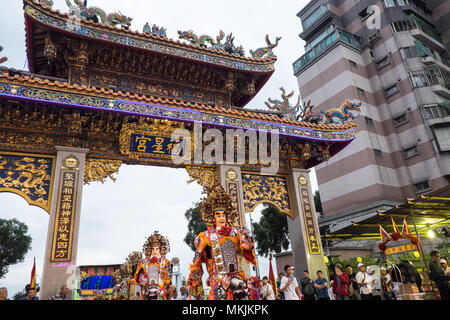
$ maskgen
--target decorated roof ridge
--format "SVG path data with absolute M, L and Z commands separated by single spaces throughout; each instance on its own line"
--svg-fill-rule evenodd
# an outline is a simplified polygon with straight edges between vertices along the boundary
M 247 61 L 245 62 L 266 63 L 272 63 L 276 62 L 277 58 L 276 56 L 272 56 L 263 58 L 258 58 L 243 56 L 234 53 L 230 53 L 223 50 L 212 48 L 197 46 L 182 41 L 164 37 L 157 35 L 141 32 L 137 30 L 128 30 L 108 25 L 98 22 L 98 23 L 88 20 L 81 16 L 80 21 L 86 24 L 97 27 L 131 36 L 138 36 L 147 38 L 157 40 L 170 45 L 174 45 L 183 46 L 183 47 L 200 51 L 207 53 L 214 53 L 233 58 Z M 62 12 L 58 9 L 54 9 L 37 0 L 22 0 L 25 2 L 39 6 L 39 9 L 59 15 L 60 18 L 68 18 L 71 16 L 66 12 Z
M 11 80 L 11 81 L 24 82 L 35 85 L 38 84 L 52 86 L 62 89 L 64 88 L 77 91 L 82 94 L 84 93 L 88 95 L 94 93 L 99 95 L 104 98 L 115 99 L 126 98 L 139 103 L 164 103 L 170 106 L 175 106 L 189 108 L 195 111 L 213 111 L 218 114 L 226 116 L 230 116 L 241 117 L 245 119 L 250 118 L 254 120 L 269 121 L 283 125 L 294 126 L 299 126 L 310 129 L 316 129 L 326 131 L 350 130 L 356 127 L 356 123 L 353 122 L 345 124 L 318 124 L 295 120 L 283 119 L 276 116 L 255 112 L 250 109 L 245 110 L 232 108 L 215 107 L 202 103 L 186 101 L 178 99 L 149 96 L 135 93 L 125 92 L 125 93 L 120 90 L 116 91 L 110 89 L 82 86 L 75 84 L 71 85 L 66 82 L 54 81 L 47 79 L 42 79 L 35 75 L 30 76 L 28 75 L 23 76 L 16 74 L 12 77 L 6 72 L 0 74 L 0 78 Z

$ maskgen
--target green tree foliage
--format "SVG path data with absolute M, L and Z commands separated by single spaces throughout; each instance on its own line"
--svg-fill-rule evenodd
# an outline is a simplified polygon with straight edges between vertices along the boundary
M 267 257 L 273 252 L 280 253 L 282 249 L 287 250 L 290 243 L 288 236 L 288 224 L 286 215 L 280 213 L 273 205 L 265 205 L 265 207 L 262 211 L 262 215 L 259 223 L 253 223 L 253 231 L 256 243 L 257 243 L 257 250 L 258 254 Z
M 319 190 L 315 190 L 317 191 L 314 194 L 314 202 L 315 208 L 317 212 L 323 213 Z
M 197 202 L 193 207 L 189 209 L 185 212 L 185 216 L 188 221 L 188 232 L 184 238 L 184 242 L 195 252 L 195 247 L 194 243 L 195 239 L 198 234 L 207 230 L 207 226 L 205 222 L 200 218 L 198 204 Z
M 31 247 L 31 243 L 32 239 L 31 236 L 27 235 L 28 227 L 23 223 L 15 219 L 8 220 L 0 219 L 0 278 L 4 277 L 8 271 L 9 266 L 24 261 L 25 256 Z

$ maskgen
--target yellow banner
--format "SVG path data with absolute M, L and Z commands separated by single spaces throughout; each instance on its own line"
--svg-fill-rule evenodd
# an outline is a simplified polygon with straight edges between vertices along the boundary
M 385 255 L 388 255 L 402 253 L 412 251 L 416 251 L 417 249 L 416 245 L 412 244 L 408 244 L 404 245 L 387 248 L 385 251 Z

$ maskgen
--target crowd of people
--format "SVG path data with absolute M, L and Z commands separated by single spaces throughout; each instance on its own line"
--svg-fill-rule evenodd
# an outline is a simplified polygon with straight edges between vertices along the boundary
M 398 291 L 398 285 L 404 283 L 414 283 L 422 293 L 422 278 L 419 272 L 408 262 L 397 261 L 395 265 L 389 265 L 385 267 L 381 267 L 379 275 L 375 273 L 375 268 L 366 267 L 363 263 L 358 263 L 356 274 L 351 265 L 346 265 L 345 270 L 343 266 L 339 264 L 334 265 L 334 274 L 329 280 L 323 276 L 321 269 L 316 272 L 316 279 L 312 280 L 309 272 L 305 270 L 299 284 L 293 267 L 289 265 L 284 266 L 284 271 L 279 274 L 275 289 L 271 284 L 268 277 L 263 277 L 261 281 L 256 277 L 251 277 L 247 282 L 250 300 L 375 300 L 394 300 Z M 441 300 L 448 300 L 449 294 L 450 268 L 446 260 L 441 258 L 438 250 L 432 250 L 431 255 L 431 261 L 429 265 L 429 276 L 434 282 L 439 292 Z M 178 292 L 177 287 L 172 285 L 168 291 L 167 300 L 197 300 L 197 297 L 189 297 L 187 288 L 183 285 Z M 38 300 L 37 293 L 40 289 L 32 288 L 28 284 L 25 288 L 25 295 L 19 300 Z M 69 288 L 64 284 L 58 294 L 50 298 L 50 300 L 69 300 Z M 0 290 L 0 300 L 8 300 L 8 289 L 3 286 Z
M 376 274 L 375 268 L 366 268 L 363 262 L 356 265 L 357 270 L 356 274 L 351 265 L 346 265 L 345 270 L 342 265 L 338 264 L 334 265 L 334 274 L 330 279 L 330 284 L 324 276 L 322 271 L 318 269 L 316 280 L 312 280 L 308 271 L 303 271 L 303 277 L 300 281 L 300 286 L 294 274 L 294 269 L 288 265 L 285 266 L 285 273 L 280 273 L 278 283 L 279 294 L 276 299 L 285 300 L 395 300 L 400 293 L 399 288 L 400 284 L 410 283 L 415 284 L 419 292 L 423 292 L 421 275 L 411 263 L 406 261 L 402 262 L 398 261 L 394 264 L 380 267 L 380 273 Z M 449 292 L 450 268 L 446 260 L 441 258 L 437 250 L 431 251 L 431 261 L 429 265 L 429 277 L 435 284 L 439 292 L 440 300 L 448 300 Z

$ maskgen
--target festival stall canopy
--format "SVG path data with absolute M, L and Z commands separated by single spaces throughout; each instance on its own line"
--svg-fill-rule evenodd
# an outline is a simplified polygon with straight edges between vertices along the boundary
M 392 218 L 401 230 L 404 216 L 413 234 L 416 235 L 414 224 L 420 237 L 427 236 L 429 230 L 439 230 L 450 226 L 450 186 L 448 186 L 414 199 L 407 199 L 406 203 L 396 206 L 389 210 L 376 212 L 370 216 L 357 220 L 342 222 L 339 227 L 322 236 L 322 240 L 353 240 L 376 239 L 380 239 L 379 224 L 389 233 L 393 233 L 394 229 L 392 222 Z

